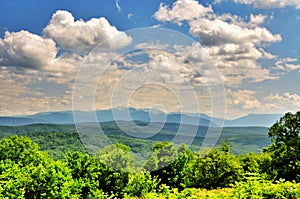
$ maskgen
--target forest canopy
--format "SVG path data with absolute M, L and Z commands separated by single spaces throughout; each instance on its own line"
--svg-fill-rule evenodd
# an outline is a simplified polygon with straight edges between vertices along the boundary
M 242 155 L 236 155 L 231 153 L 230 145 L 225 142 L 219 147 L 212 149 L 203 149 L 199 151 L 193 152 L 183 144 L 178 146 L 170 142 L 158 142 L 153 145 L 151 154 L 143 165 L 137 164 L 130 152 L 130 147 L 119 143 L 110 146 L 92 156 L 82 151 L 71 151 L 65 155 L 64 159 L 58 160 L 53 159 L 47 152 L 40 150 L 37 144 L 27 137 L 14 135 L 0 140 L 0 198 L 110 198 L 114 197 L 125 198 L 205 198 L 245 198 L 249 197 L 266 198 L 300 198 L 300 161 L 299 157 L 300 151 L 300 111 L 294 114 L 287 113 L 269 129 L 269 134 L 272 144 L 261 153 L 250 153 Z

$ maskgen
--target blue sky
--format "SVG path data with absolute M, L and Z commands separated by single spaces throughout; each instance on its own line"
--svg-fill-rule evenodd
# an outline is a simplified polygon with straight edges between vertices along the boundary
M 252 113 L 283 113 L 289 111 L 296 111 L 300 109 L 300 5 L 299 1 L 279 0 L 202 0 L 198 1 L 190 0 L 147 1 L 133 0 L 86 0 L 42 0 L 1 0 L 0 8 L 0 115 L 10 115 L 31 114 L 39 112 L 65 110 L 72 110 L 73 91 L 76 74 L 89 52 L 101 42 L 109 38 L 110 43 L 105 47 L 113 52 L 117 49 L 132 45 L 137 38 L 126 32 L 138 28 L 153 27 L 166 28 L 184 34 L 195 41 L 172 54 L 166 53 L 162 47 L 165 42 L 163 37 L 153 38 L 154 43 L 140 44 L 143 48 L 152 46 L 153 50 L 136 53 L 142 57 L 146 57 L 142 67 L 130 59 L 120 58 L 114 62 L 127 66 L 126 70 L 137 70 L 155 74 L 154 69 L 159 68 L 162 82 L 178 79 L 175 74 L 180 74 L 197 91 L 201 112 L 212 115 L 212 92 L 211 88 L 222 83 L 226 97 L 226 118 L 233 118 Z M 165 111 L 172 112 L 180 111 L 184 105 L 178 105 L 174 96 L 161 85 L 152 87 L 147 86 L 134 92 L 128 105 L 143 108 L 156 107 L 158 103 Z M 127 105 L 112 103 L 111 95 L 118 81 L 128 73 L 119 66 L 112 66 L 103 78 L 104 83 L 97 87 L 95 110 Z M 201 78 L 178 57 L 188 60 L 193 60 L 201 74 Z M 219 83 L 213 83 L 211 73 L 216 69 L 219 73 Z M 174 81 L 172 85 L 177 85 L 178 91 L 187 89 L 181 84 Z M 115 42 L 110 36 L 116 34 L 121 34 Z M 210 62 L 200 59 L 204 52 Z M 138 82 L 132 81 L 126 83 L 128 88 Z M 216 104 L 214 109 L 220 109 L 224 106 Z M 193 106 L 185 111 L 193 112 Z M 159 95 L 165 100 L 157 99 Z

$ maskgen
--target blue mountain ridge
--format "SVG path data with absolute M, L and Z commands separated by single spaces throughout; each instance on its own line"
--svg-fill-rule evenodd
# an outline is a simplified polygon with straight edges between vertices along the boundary
M 230 127 L 237 127 L 256 126 L 269 127 L 277 121 L 283 115 L 279 114 L 250 114 L 236 119 L 230 120 L 219 118 L 213 118 L 205 114 L 174 113 L 165 113 L 159 110 L 127 108 L 115 108 L 117 109 L 102 110 L 98 110 L 94 112 L 76 111 L 41 112 L 33 115 L 2 117 L 0 117 L 0 125 L 13 126 L 19 126 L 23 125 L 40 123 L 49 124 L 74 124 L 74 114 L 76 122 L 91 122 L 93 119 L 99 122 L 120 121 L 130 121 L 153 122 L 160 122 L 180 124 L 189 124 L 199 126 L 210 126 L 215 127 L 219 126 Z

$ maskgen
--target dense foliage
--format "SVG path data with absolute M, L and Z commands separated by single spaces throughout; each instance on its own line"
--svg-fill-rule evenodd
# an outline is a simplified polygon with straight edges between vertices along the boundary
M 235 155 L 231 153 L 230 145 L 224 143 L 216 149 L 203 149 L 194 153 L 183 144 L 178 146 L 170 142 L 157 142 L 152 147 L 152 152 L 142 166 L 136 162 L 131 152 L 131 148 L 123 144 L 116 143 L 99 151 L 93 156 L 80 151 L 68 152 L 62 160 L 55 160 L 45 152 L 40 150 L 38 145 L 28 137 L 15 135 L 0 140 L 0 198 L 26 198 L 30 199 L 39 198 L 132 198 L 293 198 L 300 198 L 299 170 L 300 166 L 299 151 L 300 112 L 294 114 L 288 113 L 272 126 L 268 132 L 273 143 L 260 154 L 250 153 L 242 155 Z
M 63 159 L 65 154 L 69 151 L 79 151 L 87 154 L 86 148 L 82 144 L 79 136 L 74 125 L 50 124 L 31 124 L 33 125 L 17 126 L 0 126 L 0 138 L 4 138 L 13 135 L 22 135 L 28 137 L 39 145 L 41 150 L 46 151 L 55 159 Z M 246 154 L 250 152 L 261 153 L 263 148 L 268 146 L 272 143 L 268 137 L 268 128 L 264 127 L 224 127 L 222 131 L 220 138 L 217 144 L 218 146 L 225 141 L 231 146 L 231 152 L 237 155 L 240 154 Z M 101 123 L 101 127 L 107 138 L 114 143 L 121 143 L 130 147 L 133 152 L 139 153 L 143 152 L 150 153 L 155 143 L 173 139 L 178 130 L 178 125 L 174 124 L 166 123 L 159 133 L 146 139 L 141 139 L 136 137 L 132 137 L 125 133 L 113 122 L 109 122 L 105 123 Z M 198 132 L 195 137 L 190 149 L 194 152 L 199 150 L 207 131 L 207 127 L 199 126 Z M 103 139 L 99 136 L 94 136 L 90 135 L 91 148 L 94 148 L 93 144 L 98 145 Z M 134 131 L 135 126 L 129 126 L 133 124 L 124 122 L 128 130 L 133 129 Z M 188 133 L 189 127 L 188 125 L 184 127 Z M 218 130 L 218 128 L 211 127 L 211 130 Z M 145 123 L 139 122 L 138 125 L 145 125 Z M 194 126 L 190 128 L 194 131 Z M 96 128 L 94 132 L 98 132 Z M 89 128 L 92 128 L 92 124 Z
M 272 126 L 269 131 L 269 135 L 272 140 L 272 145 L 267 149 L 271 152 L 272 160 L 272 167 L 276 172 L 276 179 L 283 178 L 289 180 L 293 180 L 300 181 L 300 112 L 295 113 L 297 114 L 288 113 Z

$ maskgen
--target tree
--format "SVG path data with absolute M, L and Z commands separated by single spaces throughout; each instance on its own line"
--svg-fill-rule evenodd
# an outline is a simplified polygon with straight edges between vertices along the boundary
M 149 172 L 140 172 L 138 173 L 130 174 L 127 186 L 123 190 L 126 196 L 133 197 L 135 196 L 140 197 L 144 197 L 147 193 L 151 192 L 155 192 L 158 186 L 158 182 L 159 183 L 156 178 L 151 176 Z
M 267 151 L 271 152 L 273 169 L 277 172 L 275 179 L 283 178 L 290 181 L 295 180 L 298 182 L 300 181 L 300 111 L 294 114 L 287 113 L 269 129 L 269 133 L 268 134 L 271 139 L 272 143 L 270 147 L 269 147 Z
M 45 154 L 40 152 L 38 149 L 38 145 L 32 142 L 29 138 L 21 136 L 13 136 L 0 140 L 0 155 L 1 153 L 0 168 L 0 198 L 26 198 L 30 199 L 43 198 L 76 198 L 77 194 L 73 190 L 74 181 L 73 180 L 69 170 L 63 162 L 54 160 Z
M 99 161 L 105 164 L 110 167 L 112 167 L 115 169 L 125 171 L 130 171 L 133 169 L 135 161 L 134 158 L 133 154 L 131 151 L 130 147 L 120 143 L 117 143 L 106 147 L 105 148 L 98 151 L 95 156 L 96 156 Z
M 164 184 L 169 185 L 173 184 L 174 172 L 173 172 L 171 164 L 177 159 L 178 155 L 176 148 L 174 144 L 170 142 L 156 142 L 152 147 L 152 153 L 145 165 L 144 168 L 155 168 L 155 170 L 150 171 L 150 172 L 152 176 L 156 176 L 160 179 L 160 184 Z M 152 164 L 157 164 L 155 165 L 150 165 Z
M 4 138 L 0 140 L 0 160 L 5 160 L 7 159 L 15 162 L 16 163 L 21 164 L 22 167 L 31 163 L 35 165 L 39 164 L 43 159 L 43 155 L 39 150 L 39 146 L 35 143 L 31 141 L 31 139 L 25 136 L 21 136 L 13 135 L 8 138 Z
M 204 149 L 194 156 L 193 160 L 190 164 L 190 171 L 187 176 L 188 187 L 203 188 L 210 189 L 222 187 L 227 187 L 237 181 L 241 180 L 243 170 L 236 156 L 223 152 L 216 148 L 208 151 Z
M 66 162 L 67 166 L 70 170 L 72 177 L 76 183 L 76 190 L 82 198 L 94 198 L 96 197 L 95 193 L 97 193 L 97 190 L 100 189 L 98 181 L 98 176 L 101 174 L 98 165 L 99 163 L 97 159 L 87 154 L 83 154 L 80 152 L 69 152 L 66 157 Z
M 82 198 L 94 198 L 98 197 L 102 195 L 102 191 L 105 193 L 111 194 L 112 193 L 121 198 L 123 191 L 126 186 L 128 182 L 128 173 L 120 171 L 106 165 L 101 162 L 95 157 L 79 152 L 71 152 L 66 157 L 67 161 L 67 165 L 71 170 L 71 174 L 77 185 L 78 192 L 79 192 Z
M 183 190 L 186 186 L 186 175 L 188 171 L 188 164 L 191 160 L 193 156 L 192 151 L 184 144 L 180 144 L 177 149 L 178 157 L 171 165 L 173 176 L 170 186 L 173 187 L 178 188 L 181 190 Z
M 189 161 L 192 157 L 192 153 L 186 145 L 182 144 L 176 148 L 174 143 L 168 142 L 158 142 L 153 145 L 152 150 L 152 154 L 150 155 L 145 163 L 144 168 L 150 172 L 152 176 L 157 176 L 159 179 L 159 184 L 164 184 L 172 188 L 176 188 L 183 189 L 185 186 L 185 177 L 187 170 L 187 166 Z

